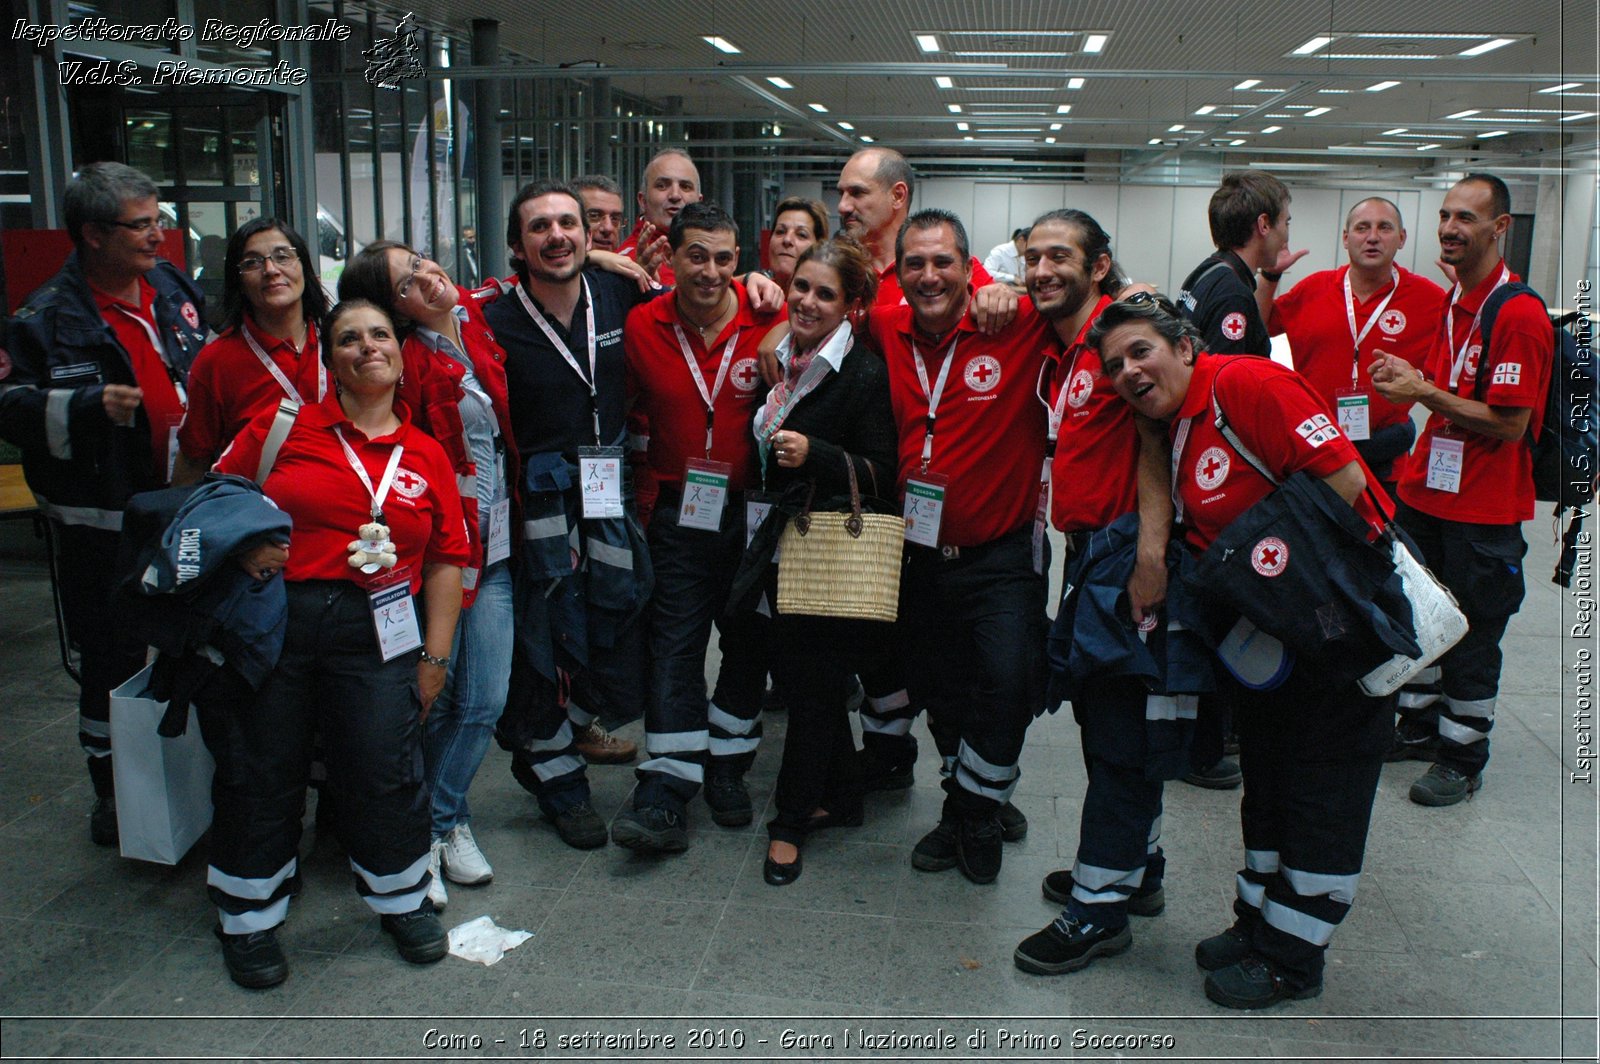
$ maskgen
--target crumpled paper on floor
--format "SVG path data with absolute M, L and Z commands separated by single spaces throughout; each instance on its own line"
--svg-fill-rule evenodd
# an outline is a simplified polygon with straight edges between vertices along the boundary
M 452 928 L 448 933 L 449 953 L 454 956 L 488 966 L 498 963 L 507 951 L 516 947 L 533 937 L 532 933 L 522 930 L 509 930 L 496 925 L 490 916 L 485 915 Z

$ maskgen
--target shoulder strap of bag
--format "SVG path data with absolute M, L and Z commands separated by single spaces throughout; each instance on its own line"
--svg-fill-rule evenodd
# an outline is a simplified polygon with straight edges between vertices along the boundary
M 274 466 L 279 453 L 298 415 L 299 405 L 286 398 L 280 401 L 272 424 L 264 441 L 255 477 L 256 485 L 263 485 Z
M 1225 415 L 1218 396 L 1217 382 L 1225 365 L 1219 368 L 1212 381 L 1210 396 L 1215 426 L 1235 451 L 1253 468 L 1273 485 L 1277 485 L 1282 482 L 1271 473 L 1265 465 L 1243 442 L 1232 428 Z

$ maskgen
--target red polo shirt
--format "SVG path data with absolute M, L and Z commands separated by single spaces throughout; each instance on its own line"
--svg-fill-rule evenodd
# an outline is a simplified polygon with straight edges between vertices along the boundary
M 953 332 L 955 347 L 937 412 L 930 471 L 949 477 L 940 531 L 940 544 L 964 547 L 982 545 L 1025 526 L 1035 517 L 1045 450 L 1046 415 L 1035 394 L 1042 363 L 1055 353 L 1055 337 L 1049 324 L 1025 297 L 1020 301 L 1016 320 L 996 337 L 978 333 L 968 312 Z M 899 484 L 920 470 L 929 400 L 917 374 L 913 352 L 914 319 L 910 306 L 875 307 L 869 318 L 871 332 L 887 363 L 892 405 L 899 434 Z M 952 341 L 949 335 L 936 345 L 918 340 L 916 349 L 924 358 L 930 389 L 934 388 Z
M 1053 365 L 1046 392 L 1053 412 L 1059 410 L 1061 417 L 1052 469 L 1052 524 L 1064 532 L 1097 530 L 1137 508 L 1138 438 L 1131 407 L 1118 396 L 1102 369 L 1098 351 L 1084 344 L 1089 329 L 1112 300 L 1102 295 L 1070 347 Z
M 643 412 L 649 424 L 648 466 L 661 485 L 681 487 L 687 458 L 705 459 L 707 405 L 685 360 L 674 326 L 679 323 L 676 296 L 664 296 L 633 308 L 624 327 L 627 396 L 636 409 Z M 744 286 L 735 280 L 730 286 L 737 303 L 737 314 L 716 339 L 706 345 L 694 328 L 681 329 L 709 395 L 714 388 L 725 348 L 737 335 L 726 378 L 715 398 L 712 459 L 731 464 L 730 490 L 742 490 L 757 479 L 757 455 L 752 428 L 754 416 L 765 396 L 756 355 L 761 338 L 783 316 L 782 312 L 757 314 L 750 310 Z
M 1174 444 L 1172 483 L 1182 505 L 1186 541 L 1203 551 L 1226 526 L 1276 488 L 1239 454 L 1215 426 L 1211 403 L 1213 385 L 1230 428 L 1280 482 L 1301 469 L 1322 478 L 1359 459 L 1353 444 L 1339 429 L 1333 411 L 1299 374 L 1272 361 L 1255 356 L 1198 355 L 1188 391 L 1169 428 Z M 1365 492 L 1356 501 L 1354 509 L 1378 531 L 1384 521 Z M 1390 504 L 1365 464 L 1361 466 L 1368 484 L 1387 509 Z
M 1447 298 L 1443 288 L 1399 266 L 1399 284 L 1387 284 L 1364 302 L 1352 293 L 1357 334 L 1366 329 L 1357 354 L 1344 292 L 1348 266 L 1307 276 L 1274 302 L 1268 325 L 1271 335 L 1288 334 L 1294 366 L 1330 406 L 1335 406 L 1337 394 L 1355 388 L 1369 399 L 1370 425 L 1373 432 L 1408 419 L 1410 404 L 1392 403 L 1378 394 L 1367 371 L 1381 348 L 1422 370 L 1431 355 Z M 1383 310 L 1367 329 L 1381 305 Z
M 1510 524 L 1533 518 L 1535 507 L 1531 452 L 1526 435 L 1514 440 L 1499 440 L 1455 425 L 1441 414 L 1431 412 L 1410 458 L 1399 472 L 1397 491 L 1402 501 L 1420 511 L 1442 519 L 1471 523 Z M 1504 263 L 1497 263 L 1486 279 L 1445 311 L 1452 315 L 1456 351 L 1450 351 L 1444 328 L 1435 328 L 1436 342 L 1426 373 L 1431 383 L 1472 400 L 1479 370 L 1487 366 L 1492 378 L 1480 400 L 1491 406 L 1531 409 L 1530 430 L 1537 432 L 1542 423 L 1553 359 L 1553 329 L 1545 309 L 1532 297 L 1516 296 L 1502 306 L 1492 328 L 1490 352 L 1482 353 L 1480 331 L 1473 328 L 1474 317 L 1501 278 Z M 1464 445 L 1459 493 L 1451 493 L 1426 487 L 1428 459 L 1434 437 L 1457 440 Z M 1466 346 L 1465 360 L 1456 387 L 1451 387 L 1452 362 Z
M 897 274 L 897 263 L 892 263 L 879 273 L 879 284 L 874 307 L 891 307 L 905 305 L 904 295 Z M 970 258 L 971 273 L 970 284 L 973 289 L 981 288 L 994 283 L 992 277 L 977 257 Z
M 176 387 L 155 335 L 158 328 L 153 309 L 155 289 L 141 277 L 138 282 L 138 305 L 132 304 L 106 293 L 92 289 L 97 307 L 119 343 L 128 354 L 137 385 L 142 391 L 142 404 L 148 418 L 155 472 L 162 483 L 166 483 L 170 432 L 184 422 L 185 404 Z
M 210 463 L 245 426 L 264 411 L 272 410 L 288 395 L 255 355 L 245 337 L 246 330 L 306 402 L 315 403 L 333 388 L 322 364 L 315 324 L 308 324 L 306 344 L 297 352 L 289 341 L 267 335 L 246 315 L 243 325 L 218 337 L 202 350 L 190 370 L 188 413 L 178 437 L 182 451 L 189 460 Z M 324 381 L 319 392 L 319 377 Z
M 424 563 L 465 566 L 469 559 L 468 539 L 454 473 L 439 443 L 411 425 L 410 410 L 401 402 L 394 408 L 402 423 L 396 432 L 369 440 L 350 423 L 332 390 L 323 402 L 303 406 L 262 488 L 268 497 L 292 517 L 294 524 L 285 580 L 348 580 L 365 585 L 369 578 L 348 564 L 349 546 L 361 525 L 370 522 L 370 496 L 348 461 L 334 430 L 339 428 L 363 465 L 374 488 L 379 485 L 395 444 L 405 448 L 383 508 L 400 566 L 409 566 L 413 594 L 420 590 Z M 240 433 L 216 463 L 216 471 L 254 478 L 263 444 L 276 410 L 261 414 Z

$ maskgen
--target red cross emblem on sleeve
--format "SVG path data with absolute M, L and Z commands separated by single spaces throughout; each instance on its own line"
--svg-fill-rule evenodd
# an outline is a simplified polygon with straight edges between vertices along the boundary
M 1236 341 L 1242 338 L 1246 331 L 1246 318 L 1242 313 L 1234 312 L 1225 316 L 1221 324 L 1221 330 L 1228 339 Z

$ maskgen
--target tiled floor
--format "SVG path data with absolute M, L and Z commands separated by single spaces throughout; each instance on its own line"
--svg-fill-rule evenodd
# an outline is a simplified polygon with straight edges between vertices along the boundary
M 1579 641 L 1566 637 L 1578 608 L 1547 581 L 1553 551 L 1544 519 L 1530 524 L 1529 596 L 1508 637 L 1498 725 L 1485 789 L 1468 805 L 1428 811 L 1405 799 L 1416 762 L 1385 767 L 1357 906 L 1333 942 L 1324 996 L 1259 1015 L 1232 1014 L 1205 1001 L 1191 946 L 1225 925 L 1239 848 L 1236 793 L 1169 786 L 1164 841 L 1170 860 L 1165 914 L 1135 923 L 1133 949 L 1065 978 L 1025 976 L 1010 961 L 1015 944 L 1055 915 L 1037 891 L 1041 876 L 1072 861 L 1084 776 L 1070 716 L 1043 718 L 1030 731 L 1017 803 L 1032 820 L 1027 839 L 1007 846 L 1000 881 L 987 887 L 911 870 L 908 850 L 938 815 L 937 764 L 926 731 L 914 790 L 871 798 L 867 826 L 813 839 L 799 883 L 777 890 L 761 882 L 762 829 L 720 830 L 696 805 L 687 855 L 647 860 L 611 847 L 583 854 L 563 847 L 493 750 L 473 791 L 476 833 L 497 870 L 492 886 L 452 889 L 447 926 L 484 914 L 535 936 L 491 969 L 453 958 L 426 970 L 401 963 L 356 894 L 336 843 L 308 832 L 303 848 L 308 882 L 282 934 L 294 973 L 271 992 L 241 991 L 223 974 L 203 888 L 204 844 L 175 869 L 124 860 L 87 842 L 88 789 L 75 739 L 74 689 L 58 665 L 41 553 L 24 522 L 0 526 L 0 911 L 0 1050 L 5 1056 L 322 1059 L 517 1056 L 636 1060 L 666 1057 L 890 1059 L 1596 1059 L 1596 804 L 1594 787 L 1566 782 L 1578 752 L 1569 714 L 1577 707 Z M 785 721 L 774 714 L 751 782 L 758 807 L 769 802 Z M 634 780 L 629 768 L 591 769 L 597 807 L 608 816 L 624 805 Z M 650 1049 L 595 1040 L 641 1032 Z

